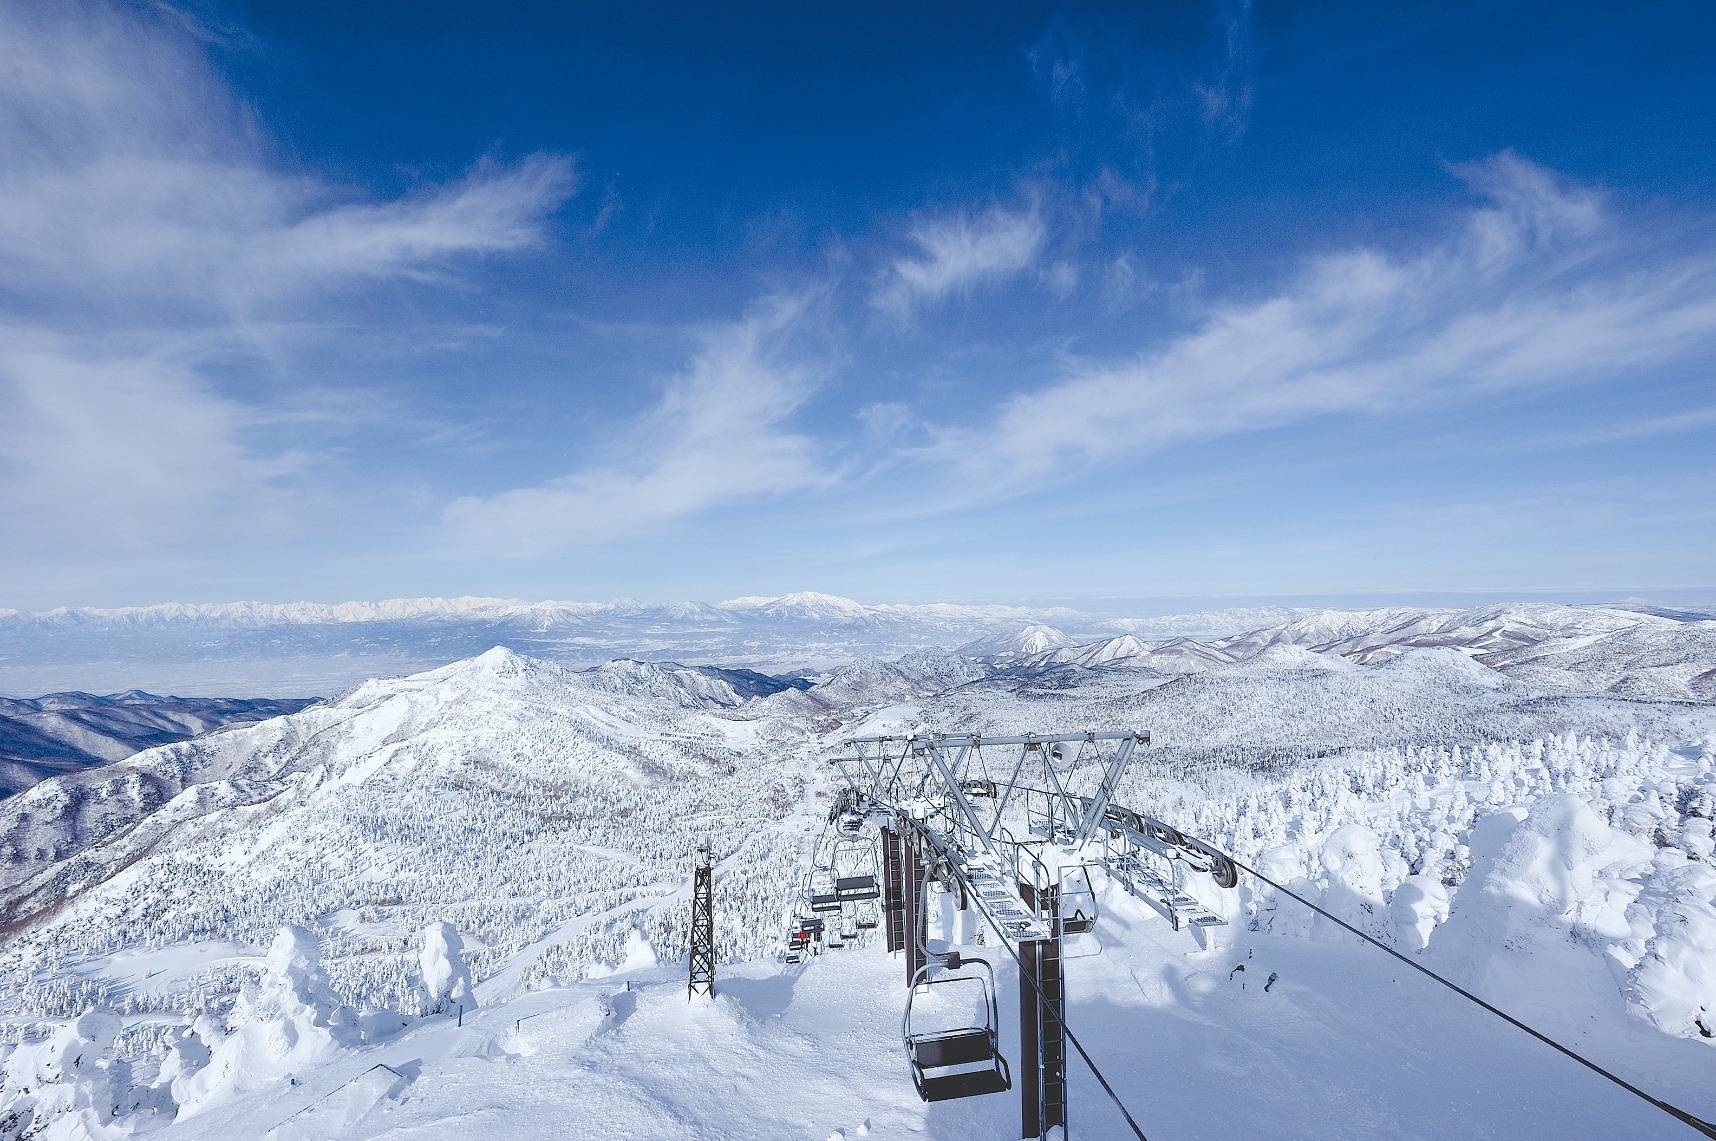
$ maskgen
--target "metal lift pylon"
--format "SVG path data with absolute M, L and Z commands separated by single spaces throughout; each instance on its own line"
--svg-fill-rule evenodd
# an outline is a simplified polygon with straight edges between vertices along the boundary
M 710 846 L 706 841 L 698 846 L 694 855 L 692 905 L 689 946 L 688 998 L 700 995 L 713 996 L 715 984 L 715 949 L 712 892 L 713 867 Z
M 902 883 L 903 927 L 906 977 L 909 987 L 914 985 L 926 965 L 927 951 L 926 869 L 924 865 L 924 855 L 915 842 L 915 834 L 908 832 L 902 838 L 903 859 L 902 866 Z
M 891 953 L 905 949 L 907 935 L 904 878 L 906 854 L 903 833 L 896 827 L 889 826 L 882 831 L 884 858 L 884 905 L 886 950 Z
M 1062 922 L 1058 914 L 1058 890 L 1050 887 L 1041 894 L 1051 920 L 1051 938 L 1022 941 L 1018 946 L 1021 975 L 1019 982 L 1021 1056 L 1021 1138 L 1046 1138 L 1057 1126 L 1065 1133 L 1068 1114 L 1065 1026 L 1065 979 L 1062 950 Z

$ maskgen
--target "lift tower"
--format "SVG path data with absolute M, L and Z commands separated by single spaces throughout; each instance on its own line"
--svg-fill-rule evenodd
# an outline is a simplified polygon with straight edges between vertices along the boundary
M 699 994 L 714 996 L 715 952 L 712 889 L 713 870 L 710 846 L 705 842 L 699 845 L 694 854 L 692 907 L 689 948 L 689 972 L 688 995 L 693 997 Z

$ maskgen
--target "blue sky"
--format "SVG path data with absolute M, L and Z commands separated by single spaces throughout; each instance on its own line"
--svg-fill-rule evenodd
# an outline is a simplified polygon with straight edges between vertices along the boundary
M 775 5 L 105 4 L 0 2 L 0 606 L 473 594 L 665 600 L 816 589 L 871 600 L 1052 600 L 1111 606 L 1216 598 L 1433 599 L 1515 596 L 1716 598 L 1716 67 L 1716 9 L 1696 3 L 1626 5 Z

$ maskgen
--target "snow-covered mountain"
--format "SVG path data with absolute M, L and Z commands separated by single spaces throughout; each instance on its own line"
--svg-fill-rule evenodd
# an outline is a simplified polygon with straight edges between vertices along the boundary
M 406 965 L 395 942 L 431 919 L 451 919 L 474 936 L 477 963 L 486 975 L 503 965 L 518 978 L 549 978 L 619 954 L 634 923 L 665 945 L 677 936 L 668 910 L 652 912 L 679 891 L 679 865 L 696 838 L 719 832 L 733 871 L 724 881 L 733 898 L 783 899 L 795 874 L 797 834 L 784 824 L 803 799 L 806 739 L 772 723 L 733 718 L 736 692 L 704 674 L 626 662 L 583 674 L 499 649 L 408 679 L 368 683 L 340 698 L 272 721 L 142 753 L 112 766 L 49 781 L 0 804 L 0 922 L 22 930 L 4 946 L 11 1001 L 42 1002 L 29 979 L 48 964 L 135 947 L 192 942 L 261 943 L 283 922 L 304 923 L 327 932 L 337 980 L 379 1000 L 403 993 Z M 775 932 L 743 924 L 730 906 L 726 936 L 750 955 L 763 953 Z
M 1079 637 L 1092 638 L 1111 631 L 1110 619 L 1058 608 L 1038 609 L 1003 606 L 864 604 L 824 594 L 798 593 L 775 598 L 740 598 L 721 603 L 541 602 L 480 598 L 388 600 L 380 603 L 169 605 L 112 609 L 66 608 L 35 614 L 0 612 L 0 692 L 38 693 L 61 688 L 145 687 L 221 695 L 250 692 L 308 696 L 336 693 L 366 678 L 417 672 L 480 653 L 496 643 L 575 667 L 595 666 L 617 657 L 752 669 L 772 674 L 829 669 L 865 656 L 897 657 L 914 649 L 948 648 L 1041 623 L 1057 624 Z
M 1290 646 L 1363 664 L 1377 664 L 1413 650 L 1444 648 L 1509 675 L 1553 686 L 1665 700 L 1709 700 L 1716 696 L 1716 622 L 1693 614 L 1674 617 L 1615 607 L 1516 604 L 1459 611 L 1400 608 L 1306 612 L 1279 624 L 1212 639 L 1172 638 L 1149 643 L 1129 634 L 1078 645 L 1058 645 L 1035 652 L 991 652 L 986 659 L 997 667 L 1039 669 L 1068 666 L 1133 668 L 1173 675 L 1250 661 L 1278 646 Z
M 1369 663 L 1410 648 L 1449 646 L 1506 669 L 1531 663 L 1541 680 L 1605 689 L 1618 685 L 1664 697 L 1696 696 L 1707 689 L 1716 660 L 1696 648 L 1707 642 L 1710 613 L 1629 603 L 1603 607 L 1519 604 L 1462 610 L 1393 607 L 1368 610 L 1245 608 L 1150 618 L 1113 617 L 1055 608 L 938 604 L 864 604 L 831 595 L 803 592 L 777 597 L 743 597 L 719 603 L 541 602 L 483 598 L 415 599 L 344 603 L 168 605 L 111 609 L 67 608 L 35 614 L 0 611 L 0 693 L 141 688 L 223 696 L 257 693 L 299 697 L 336 693 L 368 677 L 407 675 L 477 654 L 495 644 L 574 667 L 592 667 L 618 657 L 752 670 L 775 676 L 822 672 L 868 656 L 890 660 L 918 649 L 954 649 L 997 666 L 1060 664 L 1130 666 L 1172 673 L 1247 658 L 1278 641 Z M 1603 650 L 1587 661 L 1578 652 L 1595 641 L 1624 633 L 1637 661 Z M 1654 645 L 1657 636 L 1693 646 L 1690 659 L 1681 645 Z
M 146 748 L 195 737 L 226 725 L 258 721 L 296 711 L 309 703 L 305 700 L 162 697 L 136 690 L 102 696 L 79 692 L 55 693 L 28 699 L 0 698 L 0 798 L 48 777 L 120 760 Z
M 572 1115 L 609 1135 L 727 1137 L 823 1130 L 977 1138 L 1010 1126 L 1012 1107 L 992 1098 L 951 1115 L 918 1104 L 898 1059 L 898 967 L 872 947 L 796 972 L 771 958 L 801 882 L 805 849 L 827 817 L 827 757 L 844 734 L 921 726 L 985 731 L 1128 725 L 1153 732 L 1119 798 L 1226 848 L 1666 1096 L 1711 1115 L 1706 1028 L 1716 988 L 1716 704 L 1644 697 L 1601 680 L 1647 668 L 1695 681 L 1706 643 L 1702 619 L 1534 612 L 1304 615 L 1244 638 L 1147 642 L 1130 633 L 1079 643 L 1028 623 L 975 647 L 856 659 L 793 687 L 762 674 L 623 658 L 583 672 L 500 648 L 411 677 L 369 681 L 326 703 L 61 777 L 0 803 L 0 1041 L 33 1040 L 6 1061 L 0 1108 L 110 1103 L 186 1136 L 372 1136 L 397 1125 L 456 1135 L 471 1097 L 519 1099 L 493 1120 L 507 1136 L 558 1136 Z M 1176 1092 L 1150 1101 L 1155 1120 L 1194 1129 L 1217 1090 L 1245 1136 L 1305 1136 L 1321 1122 L 1294 1089 L 1336 1090 L 1384 1135 L 1522 1134 L 1544 1125 L 1642 1136 L 1663 1121 L 1524 1050 L 1502 1031 L 1400 986 L 1399 972 L 1255 884 L 1221 898 L 1232 940 L 1205 954 L 1114 888 L 1102 893 L 1104 955 L 1073 965 L 1074 1026 L 1118 1074 L 1147 1075 L 1173 1064 Z M 672 966 L 684 952 L 688 851 L 706 837 L 715 844 L 724 1000 L 687 1009 Z M 437 1016 L 426 983 L 469 967 L 480 1007 L 462 1029 Z M 673 1093 L 681 1075 L 720 1072 L 727 1084 L 689 1101 Z M 1104 1136 L 1096 1090 L 1074 1086 L 1088 1128 Z M 1230 1059 L 1237 1049 L 1256 1076 L 1234 1091 Z M 569 1090 L 557 1112 L 526 1086 Z M 69 1071 L 72 1056 L 102 1059 L 86 1079 Z M 123 1022 L 75 1017 L 91 1005 L 119 1012 Z M 1529 671 L 1583 655 L 1547 681 Z M 758 1080 L 790 1057 L 790 1081 Z

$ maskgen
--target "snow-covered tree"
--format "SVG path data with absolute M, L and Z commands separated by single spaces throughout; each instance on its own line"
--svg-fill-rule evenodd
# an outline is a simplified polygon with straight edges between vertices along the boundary
M 461 1006 L 467 1010 L 474 1009 L 476 1004 L 470 971 L 465 961 L 463 940 L 454 925 L 444 921 L 429 924 L 422 933 L 422 942 L 419 960 L 428 1012 L 437 1013 Z
M 314 935 L 300 926 L 281 927 L 267 955 L 261 977 L 243 990 L 224 1031 L 204 1025 L 211 1038 L 209 1063 L 176 1085 L 183 1092 L 181 1116 L 188 1116 L 230 1096 L 274 1085 L 322 1065 L 341 1050 L 359 1043 L 355 1013 L 332 991 L 321 968 L 319 946 Z
M 93 1009 L 59 1027 L 45 1040 L 20 1046 L 6 1059 L 4 1085 L 0 1089 L 0 1136 L 37 1141 L 99 1141 L 132 1136 L 166 1125 L 173 1119 L 170 1102 L 150 1090 L 135 1087 L 130 1062 L 112 1056 L 112 1045 L 123 1023 L 110 1011 Z

